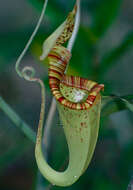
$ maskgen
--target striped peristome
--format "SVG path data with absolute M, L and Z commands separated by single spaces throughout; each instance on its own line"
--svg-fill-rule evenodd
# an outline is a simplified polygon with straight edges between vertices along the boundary
M 100 91 L 100 90 L 104 88 L 104 85 L 99 85 L 95 82 L 80 77 L 74 76 L 69 76 L 64 74 L 68 63 L 71 57 L 71 53 L 64 47 L 60 45 L 56 45 L 50 52 L 48 55 L 49 65 L 49 83 L 51 90 L 57 101 L 58 101 L 63 105 L 72 109 L 75 109 L 82 110 L 90 108 L 93 104 L 96 98 L 96 97 Z M 70 101 L 63 96 L 60 90 L 60 83 L 62 83 L 69 86 L 85 90 L 87 90 L 89 95 L 88 94 L 88 98 L 83 102 L 79 103 L 75 103 Z

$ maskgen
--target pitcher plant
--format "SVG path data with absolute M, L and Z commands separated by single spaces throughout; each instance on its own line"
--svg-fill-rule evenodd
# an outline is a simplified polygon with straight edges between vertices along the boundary
M 66 74 L 66 69 L 69 63 L 71 57 L 71 53 L 64 45 L 71 37 L 75 24 L 75 17 L 79 9 L 79 5 L 81 1 L 77 0 L 72 12 L 70 12 L 67 18 L 56 30 L 56 31 L 45 40 L 43 46 L 43 52 L 40 58 L 41 60 L 48 59 L 49 65 L 48 71 L 49 83 L 50 88 L 53 95 L 56 100 L 60 119 L 63 125 L 64 132 L 68 146 L 69 152 L 69 163 L 67 168 L 65 171 L 61 172 L 56 171 L 49 166 L 42 152 L 42 138 L 45 102 L 43 82 L 39 79 L 34 78 L 33 75 L 27 76 L 27 70 L 30 70 L 32 73 L 32 69 L 28 67 L 24 68 L 21 74 L 26 80 L 38 82 L 42 88 L 42 100 L 40 118 L 37 135 L 35 150 L 35 155 L 37 164 L 40 171 L 45 178 L 51 183 L 58 186 L 69 186 L 76 182 L 83 173 L 87 168 L 90 162 L 93 155 L 97 140 L 99 128 L 100 115 L 101 103 L 101 98 L 100 91 L 103 90 L 104 86 L 103 84 L 97 84 L 96 82 L 76 76 L 70 76 Z

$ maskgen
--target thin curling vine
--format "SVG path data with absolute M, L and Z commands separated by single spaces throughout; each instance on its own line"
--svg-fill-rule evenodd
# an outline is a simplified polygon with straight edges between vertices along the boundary
M 67 186 L 71 185 L 79 179 L 79 178 L 87 168 L 89 164 L 93 154 L 95 147 L 97 139 L 99 126 L 100 115 L 101 99 L 100 90 L 104 89 L 104 85 L 99 85 L 95 82 L 75 76 L 69 76 L 65 74 L 66 68 L 72 54 L 62 45 L 71 37 L 75 21 L 75 15 L 79 6 L 79 2 L 78 0 L 72 12 L 68 16 L 64 23 L 44 42 L 43 47 L 43 53 L 41 57 L 41 61 L 42 60 L 47 57 L 49 62 L 49 83 L 52 93 L 56 100 L 60 118 L 62 123 L 68 146 L 69 152 L 69 163 L 67 168 L 64 172 L 60 172 L 56 171 L 49 166 L 46 161 L 42 152 L 42 145 L 41 147 L 43 126 L 41 125 L 39 126 L 37 136 L 37 141 L 35 149 L 35 155 L 38 167 L 43 176 L 49 181 L 53 184 L 59 186 Z
M 45 90 L 43 82 L 41 79 L 35 77 L 35 70 L 34 68 L 29 66 L 25 66 L 21 71 L 20 68 L 20 64 L 24 56 L 32 42 L 40 26 L 43 19 L 44 14 L 47 6 L 48 0 L 45 0 L 44 3 L 42 11 L 40 17 L 36 26 L 28 42 L 22 52 L 18 58 L 16 62 L 15 68 L 17 73 L 19 76 L 19 77 L 23 78 L 28 81 L 33 82 L 35 82 L 39 84 L 41 88 L 41 109 L 40 116 L 39 125 L 41 125 L 43 120 L 44 115 L 45 101 Z
M 15 68 L 18 75 L 22 78 L 23 78 L 28 81 L 35 82 L 39 83 L 43 90 L 44 90 L 44 86 L 42 81 L 41 80 L 34 77 L 35 75 L 35 71 L 33 67 L 28 66 L 24 67 L 21 71 L 19 68 L 21 61 L 23 58 L 28 49 L 32 42 L 39 28 L 43 18 L 46 8 L 48 1 L 49 0 L 45 0 L 41 14 L 37 24 L 28 42 L 22 52 L 18 58 L 16 62 L 16 64 Z

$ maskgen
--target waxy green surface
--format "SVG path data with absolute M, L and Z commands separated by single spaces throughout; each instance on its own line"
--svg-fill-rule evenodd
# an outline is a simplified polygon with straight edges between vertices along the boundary
M 52 184 L 58 186 L 69 186 L 76 182 L 88 166 L 93 154 L 95 147 L 97 139 L 99 127 L 100 113 L 101 101 L 101 97 L 98 93 L 96 100 L 90 108 L 86 110 L 76 110 L 65 107 L 61 103 L 57 102 L 57 105 L 59 113 L 60 119 L 63 125 L 64 132 L 68 146 L 69 152 L 69 163 L 67 168 L 64 172 L 60 172 L 56 171 L 49 166 L 42 152 L 42 141 L 43 123 L 44 115 L 41 113 L 44 113 L 43 109 L 44 107 L 44 101 L 41 107 L 41 111 L 39 124 L 37 136 L 37 140 L 35 150 L 35 155 L 38 167 L 43 176 Z M 79 103 L 84 102 L 90 93 L 86 90 L 82 90 L 78 88 L 68 86 L 64 84 L 60 83 L 60 91 L 65 98 L 72 102 Z M 41 57 L 41 60 L 45 59 L 50 51 L 54 46 L 59 36 L 61 36 L 65 29 L 66 25 L 66 20 L 57 29 L 48 39 L 46 39 L 43 45 L 43 52 Z M 79 1 L 77 0 L 77 5 L 79 5 Z M 42 92 L 42 98 L 44 95 Z
M 41 173 L 51 183 L 58 186 L 67 186 L 71 185 L 78 180 L 78 179 L 83 173 L 88 166 L 88 165 L 91 160 L 95 147 L 97 139 L 99 127 L 100 111 L 101 101 L 101 97 L 102 96 L 98 95 L 93 105 L 90 109 L 86 110 L 73 110 L 62 105 L 58 102 L 57 101 L 57 105 L 61 122 L 62 122 L 65 135 L 68 146 L 69 152 L 69 163 L 67 169 L 63 172 L 58 172 L 51 168 L 47 163 L 42 152 L 41 141 L 42 143 L 42 127 L 38 129 L 38 140 L 36 146 L 35 154 L 36 156 L 36 160 Z M 76 98 L 76 88 L 73 87 L 73 92 L 69 94 L 70 90 L 69 86 L 67 91 L 67 86 L 64 87 L 65 91 L 62 91 L 63 95 L 65 92 L 70 95 L 69 98 L 72 96 L 75 100 Z M 82 91 L 81 89 L 80 92 Z

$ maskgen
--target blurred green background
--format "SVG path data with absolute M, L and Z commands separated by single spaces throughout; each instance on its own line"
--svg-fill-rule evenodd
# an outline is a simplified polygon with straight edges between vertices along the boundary
M 0 190 L 47 190 L 51 189 L 59 190 L 63 189 L 70 190 L 78 190 L 82 189 L 89 190 L 126 190 L 130 179 L 133 174 L 133 115 L 132 111 L 133 89 L 133 66 L 132 62 L 133 58 L 133 26 L 132 22 L 133 18 L 133 2 L 130 0 L 81 0 L 81 23 L 79 31 L 72 53 L 72 58 L 69 67 L 68 74 L 78 75 L 105 84 L 105 88 L 104 95 L 114 95 L 122 97 L 129 101 L 131 110 L 117 98 L 107 101 L 103 100 L 104 104 L 101 115 L 101 120 L 99 136 L 95 152 L 92 160 L 86 172 L 74 185 L 64 188 L 51 186 L 39 173 L 35 162 L 34 151 L 35 144 L 22 132 L 21 127 L 16 127 L 15 125 L 1 109 L 0 112 Z M 36 134 L 39 116 L 40 106 L 40 91 L 38 86 L 19 78 L 15 71 L 15 61 L 22 51 L 36 24 L 42 8 L 43 0 L 23 0 L 19 1 L 15 0 L 5 0 L 1 2 L 0 11 L 0 20 L 1 24 L 0 37 L 0 95 L 10 106 L 31 128 Z M 41 46 L 46 37 L 51 34 L 62 21 L 66 18 L 67 14 L 72 8 L 74 4 L 74 0 L 70 1 L 62 0 L 51 0 L 48 4 L 45 16 L 42 24 L 29 50 L 23 60 L 21 66 L 31 65 L 37 70 L 37 76 L 41 77 L 44 81 L 46 86 L 46 117 L 47 117 L 52 97 L 48 85 L 48 71 L 46 62 L 41 63 L 38 58 L 41 53 Z M 48 161 L 52 167 L 58 170 L 66 168 L 68 157 L 68 151 L 65 139 L 60 122 L 56 111 L 53 122 L 48 153 Z M 0 100 L 0 107 L 2 105 Z

